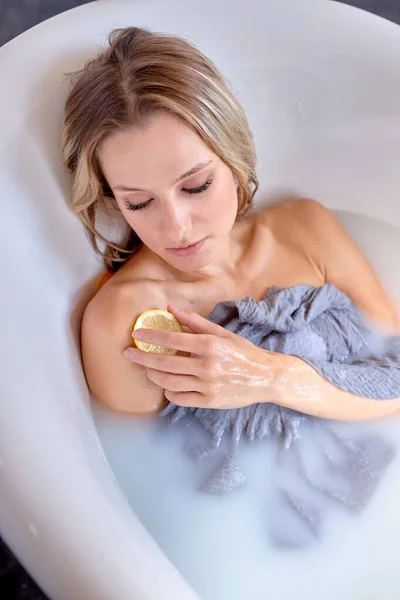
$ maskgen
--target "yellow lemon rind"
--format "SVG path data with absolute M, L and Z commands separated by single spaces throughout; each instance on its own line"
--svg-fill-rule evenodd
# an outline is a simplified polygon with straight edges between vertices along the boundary
M 165 310 L 159 309 L 153 309 L 142 312 L 137 318 L 133 327 L 133 331 L 140 328 L 146 328 L 164 330 L 171 330 L 170 326 L 169 328 L 159 326 L 166 322 L 174 325 L 173 326 L 172 331 L 183 332 L 182 326 L 173 314 Z M 134 338 L 135 345 L 140 349 L 147 352 L 169 355 L 175 355 L 179 352 L 175 349 L 171 349 L 139 340 Z

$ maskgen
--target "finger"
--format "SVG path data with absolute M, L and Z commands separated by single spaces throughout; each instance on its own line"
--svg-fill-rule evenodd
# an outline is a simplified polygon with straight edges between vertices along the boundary
M 125 350 L 123 354 L 129 361 L 142 365 L 147 368 L 150 368 L 169 373 L 176 374 L 199 376 L 201 372 L 200 360 L 195 357 L 187 357 L 173 356 L 146 352 L 136 348 L 130 347 Z
M 174 307 L 174 306 L 168 303 L 168 311 L 175 315 L 181 324 L 190 328 L 194 333 L 199 334 L 201 333 L 215 335 L 222 337 L 230 337 L 234 334 L 219 325 L 213 323 L 197 313 L 192 311 L 183 311 Z
M 198 408 L 206 408 L 207 406 L 204 395 L 198 392 L 172 392 L 166 391 L 165 396 L 169 401 L 177 405 L 182 406 Z
M 206 342 L 207 335 L 202 335 L 190 333 L 182 333 L 163 330 L 149 329 L 138 329 L 132 332 L 132 336 L 133 338 L 144 342 L 161 346 L 166 348 L 198 354 L 202 352 L 204 353 L 207 349 Z
M 200 392 L 201 380 L 193 376 L 178 375 L 157 371 L 156 369 L 146 368 L 147 375 L 150 380 L 168 392 Z

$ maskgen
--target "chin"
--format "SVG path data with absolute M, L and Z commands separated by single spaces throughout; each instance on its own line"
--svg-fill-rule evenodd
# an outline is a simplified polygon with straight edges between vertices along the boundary
M 178 270 L 182 272 L 187 272 L 196 271 L 203 268 L 208 266 L 210 261 L 202 259 L 198 259 L 197 257 L 185 257 L 187 258 L 182 258 L 172 262 L 169 260 L 169 264 Z

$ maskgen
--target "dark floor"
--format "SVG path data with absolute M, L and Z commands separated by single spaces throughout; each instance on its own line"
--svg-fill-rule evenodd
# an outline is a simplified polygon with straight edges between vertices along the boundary
M 40 22 L 76 6 L 86 3 L 90 0 L 0 0 L 0 46 Z M 46 598 L 2 542 L 0 541 L 0 600 L 46 600 Z M 400 0 L 337 0 L 337 1 L 355 6 L 374 13 L 400 24 Z

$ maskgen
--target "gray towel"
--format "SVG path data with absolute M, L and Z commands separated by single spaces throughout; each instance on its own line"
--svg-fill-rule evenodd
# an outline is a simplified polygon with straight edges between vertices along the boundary
M 307 415 L 270 403 L 252 405 L 244 408 L 225 410 L 180 407 L 170 403 L 159 415 L 171 424 L 184 419 L 189 425 L 194 419 L 209 433 L 210 441 L 205 448 L 190 448 L 191 453 L 198 458 L 205 458 L 218 448 L 224 436 L 228 437 L 231 450 L 201 485 L 201 490 L 212 493 L 230 492 L 243 484 L 246 478 L 239 464 L 238 447 L 240 439 L 259 440 L 266 437 L 278 440 L 281 448 L 277 462 L 276 510 L 283 511 L 282 519 L 272 519 L 270 525 L 271 538 L 276 545 L 302 547 L 319 535 L 323 513 L 321 499 L 328 499 L 353 510 L 362 509 L 371 497 L 394 454 L 393 446 L 374 434 L 366 434 L 361 427 L 358 435 L 346 435 L 341 424 Z M 385 337 L 370 328 L 358 309 L 346 295 L 330 284 L 317 288 L 303 284 L 285 289 L 272 287 L 261 302 L 248 298 L 218 303 L 207 318 L 269 351 L 295 355 L 306 361 L 325 378 L 338 387 L 360 396 L 383 400 L 400 397 L 400 337 Z M 313 464 L 308 464 L 301 445 L 302 438 L 313 445 Z

